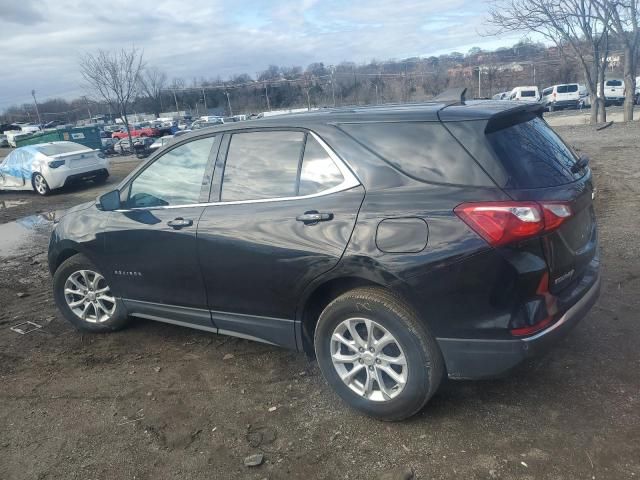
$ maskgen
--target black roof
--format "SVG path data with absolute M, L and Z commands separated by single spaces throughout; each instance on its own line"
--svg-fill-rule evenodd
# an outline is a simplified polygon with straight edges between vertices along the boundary
M 311 127 L 315 125 L 326 125 L 344 123 L 392 121 L 454 121 L 487 119 L 497 116 L 503 116 L 525 111 L 537 112 L 542 110 L 542 105 L 510 101 L 484 100 L 471 100 L 463 103 L 434 102 L 430 103 L 385 105 L 375 106 L 360 106 L 333 108 L 323 108 L 307 112 L 286 114 L 247 121 L 230 123 L 204 129 L 197 130 L 197 134 L 216 131 L 230 131 L 258 127 Z

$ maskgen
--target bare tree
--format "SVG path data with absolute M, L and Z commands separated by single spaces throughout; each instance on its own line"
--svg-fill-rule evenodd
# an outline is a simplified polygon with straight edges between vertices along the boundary
M 594 0 L 494 0 L 490 10 L 489 23 L 497 28 L 494 34 L 509 32 L 535 32 L 556 44 L 559 50 L 565 55 L 567 50 L 579 60 L 591 101 L 591 123 L 597 123 L 599 110 L 601 119 L 605 118 L 604 98 L 597 95 L 597 84 L 603 73 L 603 64 L 608 46 L 609 17 L 606 11 L 601 12 Z
M 166 86 L 167 78 L 166 74 L 158 69 L 154 67 L 152 68 L 145 68 L 143 73 L 139 76 L 141 89 L 153 103 L 154 113 L 157 119 L 162 111 L 161 95 Z
M 634 106 L 638 57 L 640 53 L 640 0 L 594 0 L 600 7 L 601 20 L 604 20 L 604 14 L 610 18 L 612 31 L 624 47 L 624 63 L 623 72 L 625 87 L 624 120 L 629 121 L 633 120 L 633 112 Z
M 88 53 L 80 58 L 80 70 L 89 90 L 96 96 L 101 98 L 120 114 L 128 134 L 130 146 L 132 142 L 128 118 L 129 107 L 138 94 L 140 83 L 140 73 L 144 66 L 143 61 L 143 52 L 133 47 L 129 50 L 122 49 L 118 52 L 111 52 L 101 49 L 95 54 Z

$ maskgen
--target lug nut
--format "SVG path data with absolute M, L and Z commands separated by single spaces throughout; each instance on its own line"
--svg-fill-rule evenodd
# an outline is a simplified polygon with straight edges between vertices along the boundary
M 369 370 L 372 371 L 374 370 L 374 367 L 373 366 L 369 366 Z
M 372 353 L 374 353 L 374 351 L 375 351 L 373 347 L 372 347 L 368 350 Z
M 358 361 L 361 365 L 363 363 L 363 359 L 361 357 L 359 360 L 358 358 Z
M 363 353 L 364 352 L 364 348 L 362 347 L 360 347 L 359 350 L 360 353 Z
M 380 359 L 376 359 L 376 363 L 379 364 L 381 364 L 381 360 Z

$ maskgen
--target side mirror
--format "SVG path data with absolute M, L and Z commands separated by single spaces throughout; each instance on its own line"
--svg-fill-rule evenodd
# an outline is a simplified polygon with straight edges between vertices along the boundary
M 107 211 L 113 211 L 119 209 L 121 205 L 120 198 L 120 191 L 117 189 L 104 194 L 97 198 L 97 206 L 100 210 Z

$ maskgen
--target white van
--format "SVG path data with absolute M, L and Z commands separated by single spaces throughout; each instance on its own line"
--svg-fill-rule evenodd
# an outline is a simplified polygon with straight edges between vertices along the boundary
M 622 79 L 611 78 L 605 80 L 604 89 L 605 99 L 605 103 L 608 105 L 614 104 L 617 105 L 621 105 L 624 103 L 625 95 L 625 85 Z
M 538 102 L 540 98 L 540 94 L 537 86 L 525 86 L 521 87 L 516 87 L 510 92 L 509 100 L 519 101 L 533 103 Z
M 577 108 L 581 97 L 580 94 L 580 86 L 576 83 L 572 83 L 570 84 L 562 84 L 556 85 L 546 88 L 542 91 L 542 105 L 549 111 L 553 111 L 557 109 L 570 108 Z

